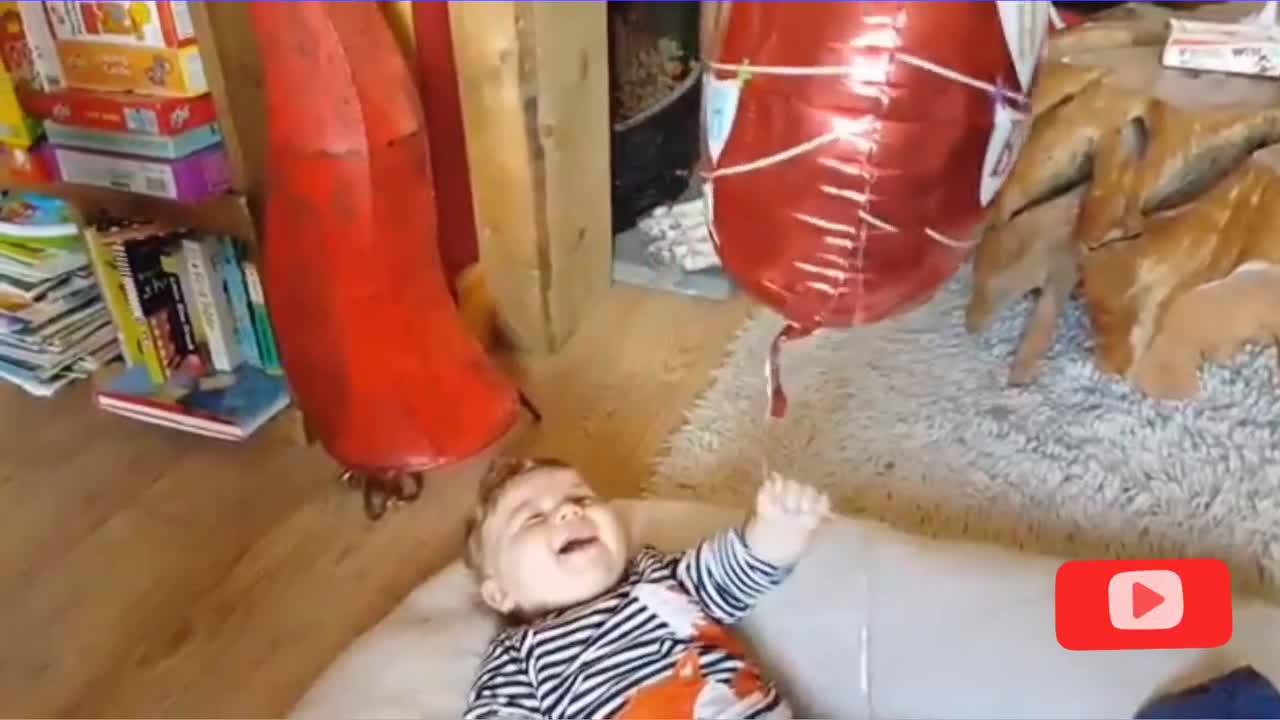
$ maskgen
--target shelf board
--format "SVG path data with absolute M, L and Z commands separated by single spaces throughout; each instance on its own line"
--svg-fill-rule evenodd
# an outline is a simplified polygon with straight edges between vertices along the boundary
M 207 233 L 232 235 L 256 247 L 258 240 L 254 222 L 245 197 L 233 194 L 224 195 L 195 204 L 191 204 L 114 189 L 60 182 L 48 183 L 34 183 L 18 181 L 0 172 L 0 189 L 41 194 L 65 200 L 83 215 L 90 216 L 103 211 L 121 217 L 146 218 Z

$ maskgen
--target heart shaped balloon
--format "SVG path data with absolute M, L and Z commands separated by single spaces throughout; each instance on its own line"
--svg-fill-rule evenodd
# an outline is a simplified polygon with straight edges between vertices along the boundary
M 711 11 L 704 38 L 707 67 L 703 92 L 704 191 L 713 235 L 726 271 L 745 291 L 789 320 L 793 336 L 819 329 L 871 324 L 905 312 L 927 301 L 966 259 L 982 216 L 1016 160 L 1028 123 L 1028 98 L 1048 28 L 1048 2 L 801 2 L 797 3 L 724 3 Z

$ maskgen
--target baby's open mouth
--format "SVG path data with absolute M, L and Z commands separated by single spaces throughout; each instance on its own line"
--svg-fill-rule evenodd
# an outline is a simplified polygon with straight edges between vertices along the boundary
M 557 554 L 561 556 L 565 556 L 586 548 L 598 542 L 597 537 L 584 537 L 580 538 L 574 538 L 567 541 L 558 548 Z

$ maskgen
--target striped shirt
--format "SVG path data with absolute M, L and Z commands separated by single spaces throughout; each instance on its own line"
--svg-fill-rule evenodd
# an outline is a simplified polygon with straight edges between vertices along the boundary
M 725 628 L 744 618 L 758 599 L 784 579 L 790 570 L 767 563 L 751 552 L 740 529 L 735 528 L 672 556 L 647 546 L 639 551 L 615 589 L 587 603 L 551 613 L 529 624 L 503 630 L 490 644 L 470 693 L 464 719 L 521 718 L 602 718 L 659 717 L 790 718 L 789 709 L 768 680 L 764 679 L 740 642 Z

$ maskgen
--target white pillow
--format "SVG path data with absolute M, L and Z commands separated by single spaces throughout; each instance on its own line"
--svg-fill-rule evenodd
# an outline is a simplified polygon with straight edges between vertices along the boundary
M 1237 598 L 1235 639 L 1227 648 L 1211 651 L 1072 653 L 1057 645 L 1053 624 L 1053 581 L 1060 559 L 974 543 L 936 540 L 906 534 L 875 522 L 840 517 L 825 529 L 811 552 L 785 584 L 761 602 L 741 629 L 800 717 L 880 717 L 909 718 L 1127 718 L 1155 692 L 1178 687 L 1249 661 L 1272 680 L 1280 680 L 1280 608 Z M 293 718 L 459 718 L 477 665 L 496 624 L 477 597 L 472 577 L 458 561 L 420 585 L 386 618 L 361 637 L 322 674 L 290 714 Z M 680 549 L 743 519 L 742 511 L 689 502 L 653 500 L 616 502 L 634 538 L 669 551 Z M 864 667 L 871 695 L 863 691 Z

